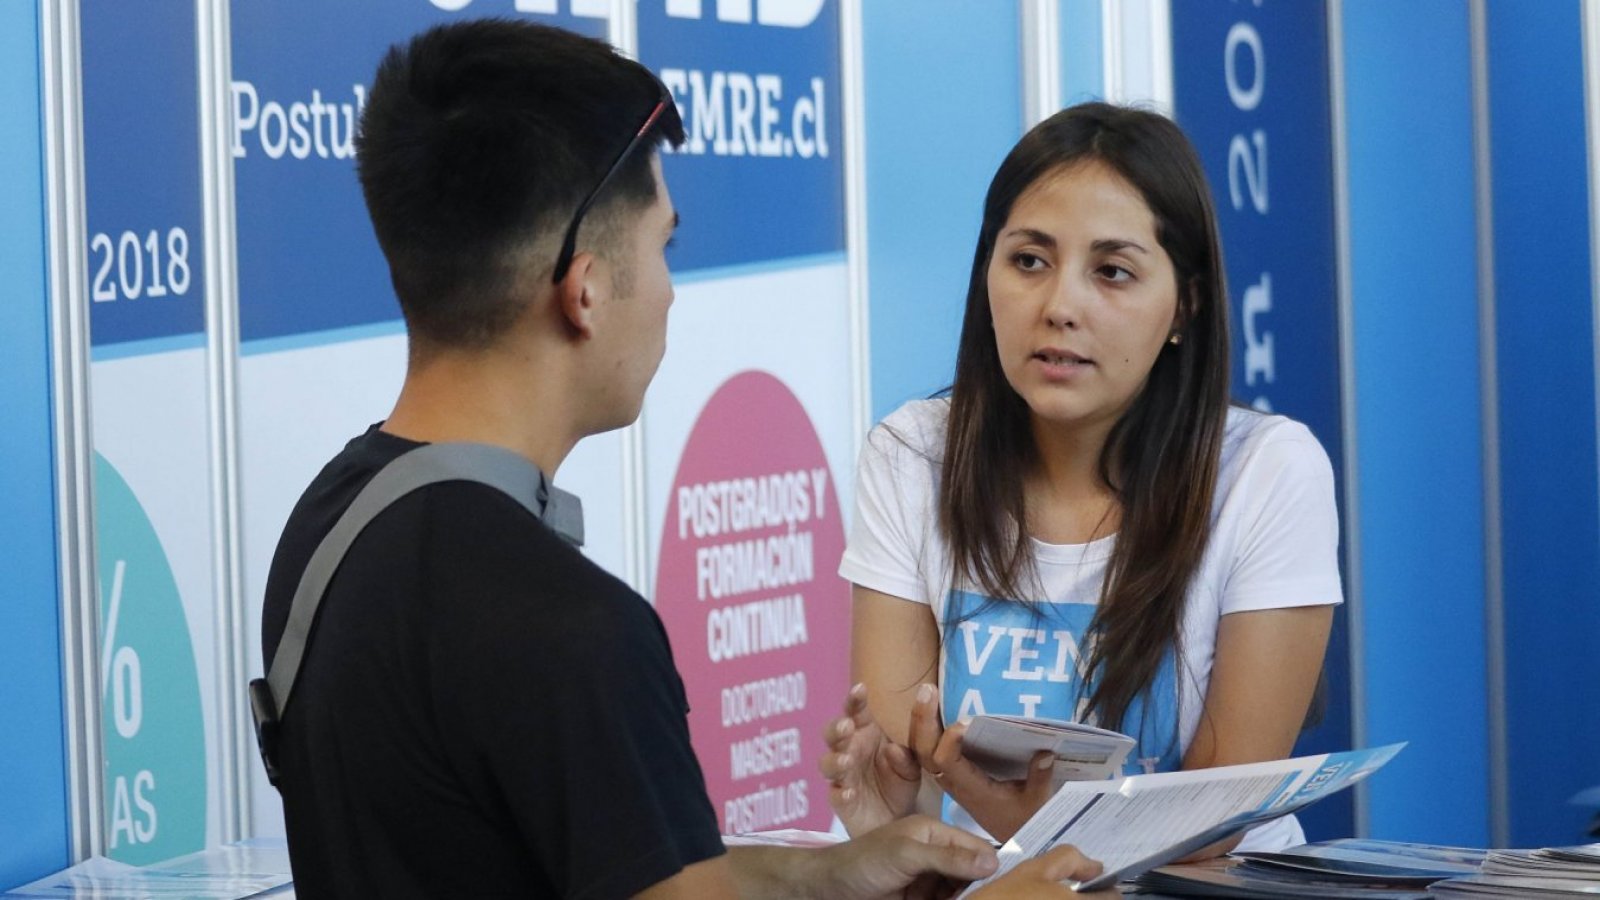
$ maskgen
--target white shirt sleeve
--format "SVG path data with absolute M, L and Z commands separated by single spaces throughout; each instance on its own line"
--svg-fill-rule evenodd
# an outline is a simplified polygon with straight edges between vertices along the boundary
M 1278 419 L 1262 433 L 1247 439 L 1256 445 L 1245 450 L 1247 458 L 1227 502 L 1228 532 L 1233 544 L 1221 597 L 1220 614 L 1261 609 L 1337 604 L 1343 601 L 1337 553 L 1339 533 L 1333 474 L 1327 454 L 1308 429 L 1299 423 Z
M 927 557 L 925 538 L 933 526 L 934 468 L 929 456 L 918 404 L 910 404 L 888 418 L 870 431 L 858 462 L 854 511 L 848 543 L 840 564 L 839 576 L 862 587 L 917 602 L 930 603 L 923 570 Z

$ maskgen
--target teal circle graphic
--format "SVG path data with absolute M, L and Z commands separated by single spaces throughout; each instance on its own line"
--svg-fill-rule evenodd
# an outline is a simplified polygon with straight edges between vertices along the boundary
M 207 808 L 206 750 L 197 665 L 186 617 L 168 559 L 150 521 L 134 493 L 108 461 L 96 453 L 96 528 L 101 626 L 99 645 L 103 718 L 106 855 L 129 864 L 148 864 L 205 848 Z

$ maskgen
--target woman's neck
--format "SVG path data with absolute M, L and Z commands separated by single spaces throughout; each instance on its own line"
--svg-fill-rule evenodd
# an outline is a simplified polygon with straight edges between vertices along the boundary
M 1024 482 L 1028 520 L 1027 526 L 1030 536 L 1048 543 L 1063 544 L 1085 543 L 1115 533 L 1120 524 L 1120 508 L 1113 490 L 1102 477 L 1099 461 L 1111 428 L 1065 428 L 1035 421 L 1033 433 L 1037 454 L 1034 468 Z

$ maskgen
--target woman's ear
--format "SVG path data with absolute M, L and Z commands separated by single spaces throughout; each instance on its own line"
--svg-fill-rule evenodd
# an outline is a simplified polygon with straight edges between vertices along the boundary
M 1188 279 L 1184 289 L 1180 292 L 1174 315 L 1172 334 L 1183 334 L 1194 320 L 1198 314 L 1200 303 L 1202 284 L 1202 278 L 1197 275 Z

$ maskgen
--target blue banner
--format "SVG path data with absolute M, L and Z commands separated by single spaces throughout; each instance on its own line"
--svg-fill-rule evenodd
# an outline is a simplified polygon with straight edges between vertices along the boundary
M 91 341 L 96 348 L 128 342 L 201 335 L 205 328 L 195 9 L 194 2 L 175 0 L 134 4 L 113 0 L 85 0 L 81 16 L 84 154 Z
M 664 159 L 665 174 L 683 222 L 669 259 L 675 272 L 844 252 L 845 226 L 839 11 L 836 0 L 651 0 L 639 6 L 639 58 L 662 78 L 678 105 L 688 135 L 685 146 Z
M 1210 182 L 1224 244 L 1234 345 L 1233 390 L 1237 400 L 1305 422 L 1327 450 L 1341 485 L 1343 477 L 1336 250 L 1326 9 L 1321 0 L 1253 0 L 1187 0 L 1172 7 L 1174 102 L 1177 119 L 1196 146 Z M 1297 754 L 1346 749 L 1351 745 L 1347 630 L 1343 610 L 1339 611 L 1325 664 L 1328 707 L 1319 726 L 1302 735 Z M 1350 835 L 1355 827 L 1350 799 L 1344 798 L 1311 809 L 1302 817 L 1312 838 Z
M 236 180 L 241 339 L 249 341 L 400 320 L 386 265 L 372 232 L 354 170 L 352 137 L 376 67 L 386 49 L 435 24 L 468 17 L 526 17 L 604 39 L 606 2 L 575 0 L 346 0 L 334 4 L 317 0 L 233 1 L 232 151 Z

